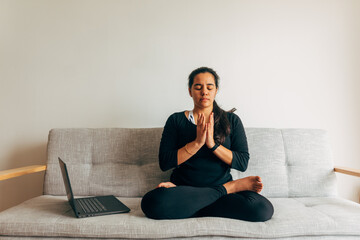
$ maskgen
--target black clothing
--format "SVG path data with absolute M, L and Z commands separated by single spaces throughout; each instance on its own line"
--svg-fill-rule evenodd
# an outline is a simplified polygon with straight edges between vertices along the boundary
M 274 210 L 270 201 L 258 193 L 250 191 L 244 191 L 228 194 L 223 184 L 232 180 L 230 173 L 230 167 L 244 172 L 248 164 L 249 157 L 247 141 L 244 129 L 240 119 L 235 113 L 227 113 L 228 119 L 230 123 L 230 135 L 226 137 L 225 141 L 222 145 L 233 152 L 233 157 L 231 166 L 227 165 L 204 145 L 198 152 L 189 159 L 178 166 L 177 163 L 177 151 L 188 143 L 196 139 L 196 126 L 187 119 L 184 112 L 179 112 L 171 115 L 168 119 L 164 128 L 160 145 L 159 156 L 159 160 L 160 168 L 164 171 L 174 168 L 171 177 L 171 182 L 178 186 L 169 188 L 161 187 L 146 193 L 141 202 L 141 208 L 147 217 L 155 219 L 179 219 L 193 217 L 203 217 L 207 216 L 233 218 L 248 221 L 266 221 L 272 217 Z
M 148 192 L 143 198 L 140 206 L 147 217 L 155 219 L 179 219 L 192 217 L 201 209 L 213 203 L 218 199 L 226 194 L 226 190 L 223 186 L 211 187 L 176 186 L 178 187 L 167 188 L 161 187 Z
M 153 219 L 180 219 L 194 217 L 222 217 L 248 221 L 257 222 L 269 220 L 273 216 L 274 209 L 270 201 L 258 193 L 250 191 L 242 191 L 237 193 L 227 194 L 226 189 L 222 185 L 215 187 L 202 187 L 180 186 L 169 188 L 157 188 L 147 193 L 143 198 L 141 203 L 141 207 L 146 216 Z
M 220 185 L 232 180 L 230 173 L 230 166 L 225 163 L 221 160 L 204 145 L 199 151 L 184 163 L 177 165 L 177 151 L 188 143 L 196 140 L 196 126 L 187 119 L 184 112 L 173 113 L 167 120 L 164 128 L 160 145 L 159 156 L 159 160 L 160 168 L 164 171 L 174 168 L 170 181 L 177 185 L 181 185 L 196 186 L 200 187 L 205 186 L 215 186 Z M 233 152 L 233 158 L 231 167 L 244 172 L 247 168 L 249 157 L 247 141 L 243 125 L 239 117 L 233 113 L 227 113 L 228 118 L 230 125 L 230 135 L 226 137 L 225 141 L 222 145 Z

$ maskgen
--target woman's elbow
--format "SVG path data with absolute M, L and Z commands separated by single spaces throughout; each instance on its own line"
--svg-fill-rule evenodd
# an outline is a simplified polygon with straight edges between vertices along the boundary
M 164 164 L 164 162 L 160 156 L 159 157 L 159 165 L 160 169 L 164 172 L 168 170 L 169 170 L 169 168 L 166 164 L 165 162 Z
M 163 165 L 160 161 L 159 165 L 161 170 L 164 172 L 170 169 L 169 167 L 164 164 Z
M 160 169 L 164 172 L 172 168 L 173 168 L 173 167 L 170 162 L 168 157 L 167 156 L 163 154 L 159 154 L 159 163 Z
M 242 165 L 240 170 L 241 172 L 245 172 L 247 170 L 248 166 L 248 159 L 245 164 Z
M 236 154 L 236 157 L 232 160 L 236 162 L 232 162 L 232 168 L 233 168 L 242 172 L 245 172 L 247 170 L 249 159 L 249 154 Z

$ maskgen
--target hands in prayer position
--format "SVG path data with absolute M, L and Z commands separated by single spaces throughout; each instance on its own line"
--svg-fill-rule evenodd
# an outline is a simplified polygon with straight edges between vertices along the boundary
M 207 123 L 206 121 L 204 113 L 200 113 L 197 122 L 197 136 L 195 141 L 200 145 L 198 146 L 203 146 L 205 143 L 208 148 L 212 148 L 215 144 L 214 137 L 214 113 L 212 112 L 209 117 L 209 121 Z

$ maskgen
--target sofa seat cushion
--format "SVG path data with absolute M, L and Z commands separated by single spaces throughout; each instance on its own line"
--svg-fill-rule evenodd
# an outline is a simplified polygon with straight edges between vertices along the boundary
M 93 217 L 79 219 L 75 217 L 73 212 L 67 201 L 65 196 L 58 196 L 44 195 L 29 200 L 21 204 L 0 213 L 0 236 L 25 236 L 93 238 L 161 238 L 207 236 L 220 236 L 254 238 L 274 238 L 298 236 L 360 236 L 360 205 L 350 201 L 335 197 L 284 198 L 269 198 L 274 206 L 275 212 L 272 219 L 265 222 L 255 223 L 223 218 L 209 217 L 174 220 L 154 220 L 146 218 L 140 208 L 141 198 L 118 198 L 131 209 L 130 213 Z

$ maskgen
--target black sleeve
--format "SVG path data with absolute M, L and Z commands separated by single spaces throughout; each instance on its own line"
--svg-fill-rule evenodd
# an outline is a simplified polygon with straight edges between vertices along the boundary
M 243 172 L 247 169 L 249 158 L 248 146 L 244 128 L 242 123 L 240 119 L 236 114 L 232 113 L 230 124 L 231 124 L 231 149 L 229 150 L 232 150 L 233 156 L 231 167 L 232 168 L 239 170 Z
M 175 119 L 174 115 L 171 115 L 167 120 L 163 130 L 162 136 L 160 144 L 159 155 L 159 164 L 162 171 L 166 171 L 172 168 L 177 167 L 177 154 L 178 150 L 177 143 L 177 139 L 178 139 Z

